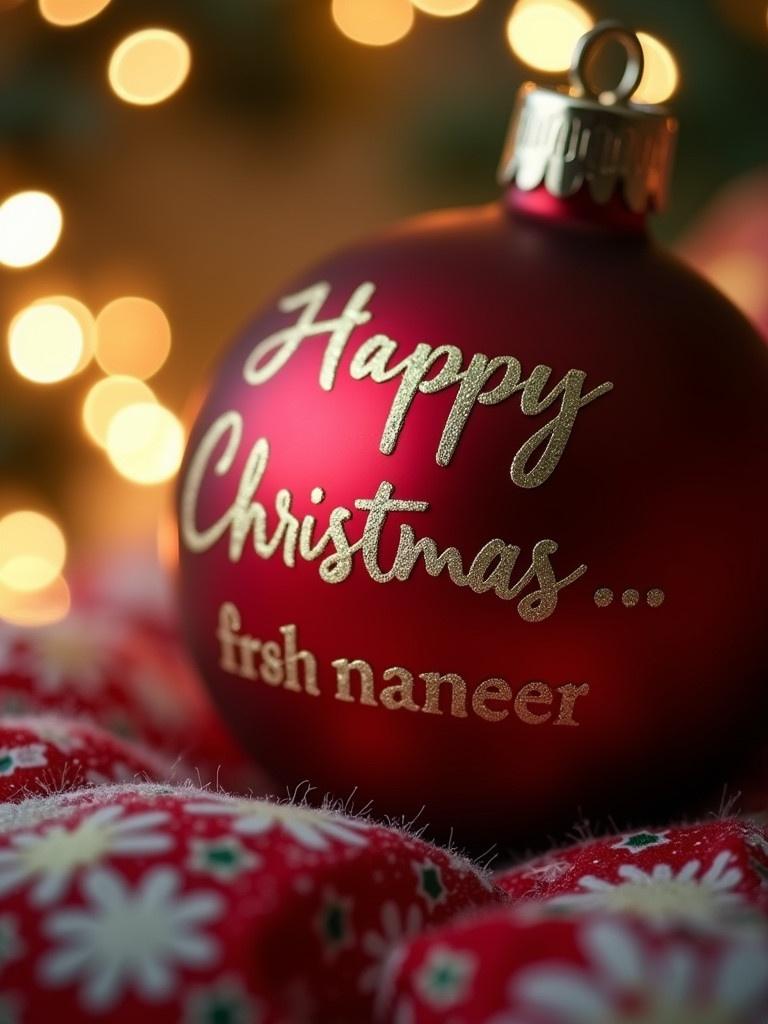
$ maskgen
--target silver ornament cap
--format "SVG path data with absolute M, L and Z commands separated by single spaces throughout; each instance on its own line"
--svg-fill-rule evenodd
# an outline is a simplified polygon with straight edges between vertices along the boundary
M 632 103 L 632 96 L 641 81 L 644 65 L 643 51 L 637 36 L 616 21 L 602 21 L 580 38 L 574 50 L 569 76 L 571 86 L 562 90 L 525 83 L 519 92 L 499 170 L 499 181 L 529 191 L 541 186 L 558 198 L 570 197 L 586 185 L 595 203 L 607 203 L 618 190 L 631 210 L 639 213 L 666 205 L 678 127 L 677 120 L 663 107 Z M 627 58 L 621 80 L 613 89 L 599 91 L 590 78 L 589 65 L 596 54 L 611 39 L 622 44 Z

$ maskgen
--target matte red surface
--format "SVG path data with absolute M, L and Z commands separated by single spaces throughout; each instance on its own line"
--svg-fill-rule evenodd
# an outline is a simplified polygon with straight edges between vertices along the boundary
M 181 602 L 189 643 L 228 722 L 270 774 L 289 786 L 308 779 L 318 792 L 373 800 L 376 813 L 415 814 L 466 841 L 535 842 L 570 825 L 582 813 L 627 819 L 662 815 L 735 775 L 735 762 L 765 734 L 768 655 L 768 534 L 765 527 L 768 491 L 768 351 L 741 315 L 713 289 L 636 231 L 605 229 L 507 210 L 500 206 L 428 216 L 333 258 L 284 289 L 286 296 L 325 279 L 333 287 L 322 316 L 337 316 L 362 281 L 375 282 L 371 321 L 352 332 L 333 391 L 322 391 L 317 380 L 328 335 L 309 339 L 271 381 L 254 388 L 243 381 L 242 365 L 255 344 L 297 317 L 277 311 L 277 300 L 245 329 L 218 370 L 191 436 L 190 453 L 215 417 L 232 408 L 244 413 L 246 428 L 235 464 L 223 477 L 208 469 L 196 515 L 203 528 L 231 505 L 246 456 L 258 438 L 268 437 L 272 457 L 256 498 L 267 506 L 272 532 L 276 490 L 291 489 L 295 514 L 317 513 L 323 530 L 331 508 L 373 496 L 382 479 L 395 484 L 395 497 L 430 501 L 429 512 L 390 517 L 381 562 L 389 567 L 400 522 L 462 552 L 466 564 L 491 537 L 521 546 L 520 567 L 527 567 L 534 542 L 549 537 L 560 545 L 552 561 L 561 577 L 585 562 L 587 574 L 561 592 L 556 612 L 539 624 L 522 621 L 514 602 L 456 587 L 445 574 L 433 579 L 419 565 L 407 582 L 375 583 L 358 561 L 348 581 L 330 586 L 318 576 L 318 562 L 262 560 L 248 546 L 239 564 L 228 561 L 226 537 L 202 555 L 181 549 Z M 523 491 L 510 480 L 513 453 L 550 415 L 522 416 L 518 397 L 474 410 L 450 466 L 436 466 L 435 449 L 457 388 L 416 397 L 393 455 L 379 453 L 379 440 L 398 382 L 354 381 L 347 372 L 357 345 L 378 331 L 399 341 L 398 359 L 422 342 L 459 345 L 466 365 L 473 353 L 516 355 L 528 374 L 538 362 L 553 367 L 552 383 L 573 367 L 587 372 L 587 388 L 612 380 L 615 389 L 580 411 L 560 465 L 541 487 Z M 332 660 L 361 658 L 373 665 L 378 691 L 386 667 L 462 675 L 470 692 L 486 677 L 503 677 L 515 692 L 527 682 L 590 684 L 590 693 L 577 704 L 578 728 L 523 724 L 513 712 L 502 722 L 389 710 L 336 700 Z M 317 656 L 321 696 L 312 697 L 221 672 L 216 635 L 219 607 L 227 600 L 240 607 L 244 631 L 263 640 L 280 640 L 279 626 L 296 623 L 300 645 Z M 641 592 L 639 606 L 596 608 L 593 592 L 600 587 Z M 650 588 L 665 590 L 662 607 L 649 609 L 643 597 Z M 357 539 L 367 514 L 357 511 L 348 530 Z M 308 499 L 315 485 L 327 492 L 319 508 Z

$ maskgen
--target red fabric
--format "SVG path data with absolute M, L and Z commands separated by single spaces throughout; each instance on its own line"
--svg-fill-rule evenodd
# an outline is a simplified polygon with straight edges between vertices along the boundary
M 62 623 L 34 629 L 18 628 L 0 623 L 0 714 L 59 714 L 81 721 L 95 723 L 122 738 L 136 740 L 176 761 L 181 758 L 194 779 L 203 783 L 213 781 L 231 790 L 265 792 L 270 787 L 264 776 L 241 753 L 222 726 L 184 652 L 172 635 L 126 618 L 117 619 L 113 609 L 76 608 Z
M 452 924 L 419 939 L 390 958 L 380 996 L 379 1020 L 397 1024 L 607 1024 L 661 1024 L 667 1022 L 763 1024 L 768 1017 L 768 937 L 764 928 L 703 933 L 683 928 L 660 929 L 647 922 L 626 916 L 586 914 L 562 919 L 543 913 L 539 905 L 531 904 L 527 909 L 495 911 Z
M 126 610 L 116 625 L 114 611 L 90 602 L 58 626 L 26 631 L 0 626 L 0 1021 L 77 1020 L 181 1024 L 461 1024 L 651 1024 L 670 1021 L 764 1024 L 768 1018 L 768 830 L 754 822 L 731 818 L 589 840 L 500 871 L 492 881 L 457 856 L 396 830 L 345 816 L 167 785 L 104 785 L 144 779 L 179 782 L 199 768 L 202 778 L 221 777 L 228 786 L 248 786 L 248 766 L 221 728 L 165 619 L 140 621 Z
M 142 786 L 101 788 L 0 807 L 0 933 L 5 933 L 2 997 L 30 1020 L 108 1019 L 115 1022 L 245 1021 L 262 1024 L 345 1021 L 356 1024 L 369 1019 L 382 963 L 395 942 L 467 909 L 497 903 L 505 898 L 466 861 L 397 830 L 328 813 L 249 800 L 238 800 L 194 789 Z
M 163 781 L 172 777 L 175 768 L 170 762 L 135 744 L 125 742 L 98 727 L 83 721 L 74 721 L 56 716 L 0 717 L 0 803 L 15 802 L 37 795 L 49 795 L 78 789 L 88 784 L 134 781 Z
M 547 854 L 497 874 L 495 882 L 515 900 L 543 900 L 553 912 L 613 911 L 638 913 L 656 921 L 682 920 L 694 925 L 721 924 L 768 912 L 768 843 L 765 830 L 753 823 L 737 819 L 720 819 L 696 825 L 644 830 L 590 841 Z

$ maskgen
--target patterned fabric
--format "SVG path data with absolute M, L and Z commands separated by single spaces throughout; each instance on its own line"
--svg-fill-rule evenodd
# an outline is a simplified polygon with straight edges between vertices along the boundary
M 766 1024 L 768 1020 L 768 831 L 761 823 L 733 818 L 635 832 L 579 843 L 488 876 L 465 860 L 401 831 L 332 811 L 237 797 L 181 784 L 188 778 L 264 793 L 268 784 L 229 741 L 174 637 L 172 605 L 161 587 L 155 605 L 147 601 L 147 568 L 138 564 L 132 586 L 116 588 L 116 572 L 81 580 L 77 609 L 60 625 L 26 631 L 0 625 L 0 1024 L 62 1020 L 152 1024 L 566 1024 Z
M 11 801 L 19 801 L 35 795 L 47 795 L 78 789 L 88 784 L 135 781 L 165 781 L 174 775 L 174 764 L 134 744 L 125 742 L 96 726 L 55 716 L 9 717 L 0 718 L 0 804 Z
M 635 832 L 588 842 L 548 854 L 497 874 L 495 882 L 515 900 L 539 900 L 544 913 L 556 914 L 594 911 L 637 914 L 660 928 L 669 923 L 682 923 L 701 931 L 726 928 L 741 930 L 760 923 L 768 910 L 768 843 L 765 830 L 755 823 L 736 819 L 723 819 L 695 825 Z
M 181 647 L 171 634 L 127 618 L 116 620 L 114 611 L 80 607 L 59 624 L 34 629 L 16 628 L 0 622 L 0 715 L 56 714 L 98 725 L 125 740 L 136 740 L 182 764 L 175 776 L 181 778 L 184 770 L 199 783 L 214 782 L 236 791 L 268 792 L 270 787 L 263 775 L 252 766 L 225 733 Z
M 505 898 L 471 863 L 404 833 L 363 820 L 297 806 L 233 798 L 197 789 L 154 786 L 101 787 L 0 807 L 0 976 L 9 1020 L 99 1019 L 117 1022 L 285 1022 L 361 1022 L 369 1019 L 383 964 L 395 943 L 468 909 L 500 903 Z
M 556 919 L 533 903 L 524 909 L 495 911 L 461 921 L 420 938 L 389 959 L 380 991 L 379 1019 L 396 1024 L 574 1024 L 763 1024 L 768 1018 L 768 929 L 764 926 L 749 933 L 704 933 L 679 926 L 661 930 L 648 921 L 626 915 L 588 913 Z

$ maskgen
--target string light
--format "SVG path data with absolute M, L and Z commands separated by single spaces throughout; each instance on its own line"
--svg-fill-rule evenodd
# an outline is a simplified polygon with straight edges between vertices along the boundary
M 480 0 L 411 0 L 414 7 L 423 12 L 434 16 L 443 17 L 448 17 L 457 16 L 468 12 L 476 8 Z
M 0 618 L 13 624 L 28 627 L 35 627 L 53 624 L 64 619 L 70 610 L 71 600 L 69 588 L 64 578 L 59 576 L 49 586 L 37 591 L 24 593 L 8 589 L 0 585 Z
M 49 194 L 39 191 L 24 191 L 8 197 L 0 206 L 0 263 L 10 267 L 19 268 L 30 266 L 39 262 L 51 253 L 60 238 L 63 222 L 62 212 L 56 200 Z
M 64 566 L 67 551 L 65 538 L 59 526 L 50 518 L 38 512 L 27 510 L 19 510 L 6 515 L 0 521 L 0 585 L 15 591 L 28 592 L 40 590 L 50 585 L 59 575 Z
M 158 371 L 167 358 L 171 347 L 171 331 L 169 322 L 160 306 L 148 299 L 137 297 L 122 297 L 112 301 L 102 309 L 97 318 L 96 360 L 106 373 L 128 375 L 142 379 L 148 378 Z
M 75 373 L 82 359 L 85 342 L 83 331 L 75 315 L 59 303 L 37 302 L 21 310 L 11 321 L 8 333 L 9 352 L 12 363 L 20 375 L 37 383 L 54 383 L 65 379 Z
M 119 473 L 131 481 L 143 485 L 158 484 L 173 477 L 180 466 L 184 447 L 184 433 L 180 422 L 171 411 L 160 405 L 149 403 L 139 403 L 125 407 L 112 418 L 107 431 L 106 450 L 112 463 Z
M 142 381 L 135 378 L 123 376 L 111 376 L 98 381 L 90 388 L 83 403 L 82 416 L 84 426 L 91 439 L 100 447 L 105 447 L 107 440 L 107 435 L 111 421 L 123 408 L 139 403 L 152 403 L 156 401 L 154 394 L 149 386 Z
M 95 347 L 96 326 L 94 317 L 90 310 L 83 302 L 68 295 L 55 295 L 41 298 L 32 303 L 33 306 L 44 305 L 59 306 L 72 315 L 78 322 L 82 335 L 82 351 L 77 364 L 73 370 L 72 375 L 79 373 L 89 364 L 93 356 Z
M 646 104 L 659 104 L 669 99 L 676 91 L 679 81 L 679 73 L 676 61 L 670 50 L 658 39 L 644 32 L 638 32 L 637 35 L 643 49 L 644 61 L 644 71 L 639 85 L 632 98 L 634 102 Z
M 108 6 L 111 0 L 38 0 L 38 6 L 41 16 L 51 24 L 61 27 L 69 27 L 81 24 L 97 16 Z
M 344 35 L 356 42 L 372 46 L 385 46 L 397 42 L 408 34 L 414 22 L 414 12 L 411 0 L 341 0 L 333 0 L 331 11 L 335 24 Z
M 115 94 L 125 102 L 137 105 L 153 105 L 163 102 L 179 90 L 188 76 L 191 65 L 191 53 L 187 42 L 177 33 L 163 28 L 147 28 L 131 34 L 121 41 L 112 53 L 108 68 L 108 80 Z
M 526 64 L 544 72 L 556 73 L 565 71 L 569 68 L 574 47 L 579 38 L 593 26 L 593 19 L 587 10 L 573 0 L 518 0 L 509 17 L 506 28 L 508 42 L 515 55 Z

